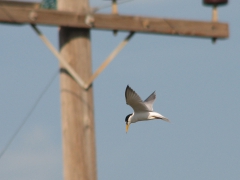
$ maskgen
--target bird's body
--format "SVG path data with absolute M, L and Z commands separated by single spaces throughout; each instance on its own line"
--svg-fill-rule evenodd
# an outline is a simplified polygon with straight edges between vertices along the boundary
M 156 93 L 154 92 L 144 101 L 142 101 L 138 94 L 128 86 L 127 87 L 125 93 L 126 103 L 132 107 L 134 111 L 133 113 L 128 115 L 125 119 L 126 125 L 126 133 L 128 130 L 128 128 L 131 123 L 135 123 L 135 122 L 148 120 L 159 119 L 169 122 L 170 122 L 167 118 L 158 113 L 153 111 L 153 104 L 156 98 Z
M 160 119 L 164 120 L 169 121 L 169 120 L 160 114 L 156 112 L 142 112 L 138 113 L 133 113 L 129 120 L 132 122 L 130 123 L 136 123 L 134 122 L 149 120 Z

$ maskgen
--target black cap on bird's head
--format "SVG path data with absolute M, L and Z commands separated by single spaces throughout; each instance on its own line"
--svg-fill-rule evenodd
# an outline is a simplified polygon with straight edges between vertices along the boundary
M 125 121 L 127 125 L 128 121 L 129 117 L 133 114 L 130 114 L 126 116 Z
M 129 121 L 129 117 L 133 114 L 128 114 L 130 115 L 127 115 L 125 119 L 126 125 L 126 134 L 128 131 L 129 125 L 130 125 Z

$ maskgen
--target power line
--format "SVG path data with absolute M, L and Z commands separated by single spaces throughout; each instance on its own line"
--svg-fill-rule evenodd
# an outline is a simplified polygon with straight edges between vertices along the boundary
M 52 84 L 54 80 L 58 74 L 58 70 L 57 73 L 56 71 L 50 80 L 44 88 L 43 90 L 38 97 L 30 110 L 26 115 L 24 119 L 23 119 L 21 123 L 12 136 L 7 143 L 3 149 L 0 154 L 0 160 L 4 154 L 9 147 L 15 138 L 18 134 L 29 118 L 34 111 L 37 106 L 44 95 Z

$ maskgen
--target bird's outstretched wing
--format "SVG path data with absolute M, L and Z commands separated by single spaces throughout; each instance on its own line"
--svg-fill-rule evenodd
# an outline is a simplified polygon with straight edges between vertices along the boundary
M 132 107 L 135 113 L 136 112 L 147 112 L 151 111 L 148 107 L 141 99 L 137 93 L 128 86 L 127 85 L 125 92 L 126 103 Z
M 148 108 L 149 110 L 153 111 L 153 104 L 156 98 L 156 95 L 155 90 L 144 102 L 144 103 Z

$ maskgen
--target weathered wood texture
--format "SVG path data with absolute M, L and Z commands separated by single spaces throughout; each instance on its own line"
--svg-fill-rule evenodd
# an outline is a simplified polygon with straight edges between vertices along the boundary
M 15 7 L 28 8 L 32 8 L 39 9 L 41 5 L 40 3 L 29 2 L 13 1 L 7 1 L 1 0 L 0 2 L 0 6 L 3 6 L 1 7 L 6 6 Z
M 63 149 L 64 171 L 64 180 L 97 180 L 96 171 L 96 162 L 95 141 L 94 118 L 93 95 L 93 90 L 91 86 L 88 90 L 81 88 L 71 76 L 67 72 L 62 66 L 61 69 L 60 79 L 61 83 L 61 94 L 62 116 L 62 127 Z M 89 79 L 92 73 L 90 31 L 89 29 L 85 29 L 66 27 L 61 27 L 59 32 L 60 44 L 60 52 L 63 57 L 69 64 L 79 75 L 85 83 Z M 85 12 L 88 7 L 88 0 L 58 0 L 58 8 L 61 10 L 70 11 Z M 59 17 L 55 18 L 59 20 Z
M 204 37 L 213 38 L 211 37 L 222 38 L 226 38 L 229 36 L 228 23 L 208 22 L 199 21 L 183 20 L 178 20 L 161 18 L 157 18 L 134 16 L 121 15 L 101 14 L 92 14 L 86 10 L 83 12 L 79 11 L 75 12 L 67 12 L 66 9 L 61 9 L 60 11 L 52 10 L 47 10 L 35 8 L 29 8 L 29 6 L 13 6 L 13 4 L 9 5 L 0 3 L 0 22 L 17 23 L 30 23 L 48 25 L 62 26 L 69 27 L 93 29 L 113 30 L 126 31 L 132 31 L 146 33 L 168 34 L 170 35 L 193 36 Z M 94 20 L 91 27 L 86 23 L 86 18 L 91 16 Z

